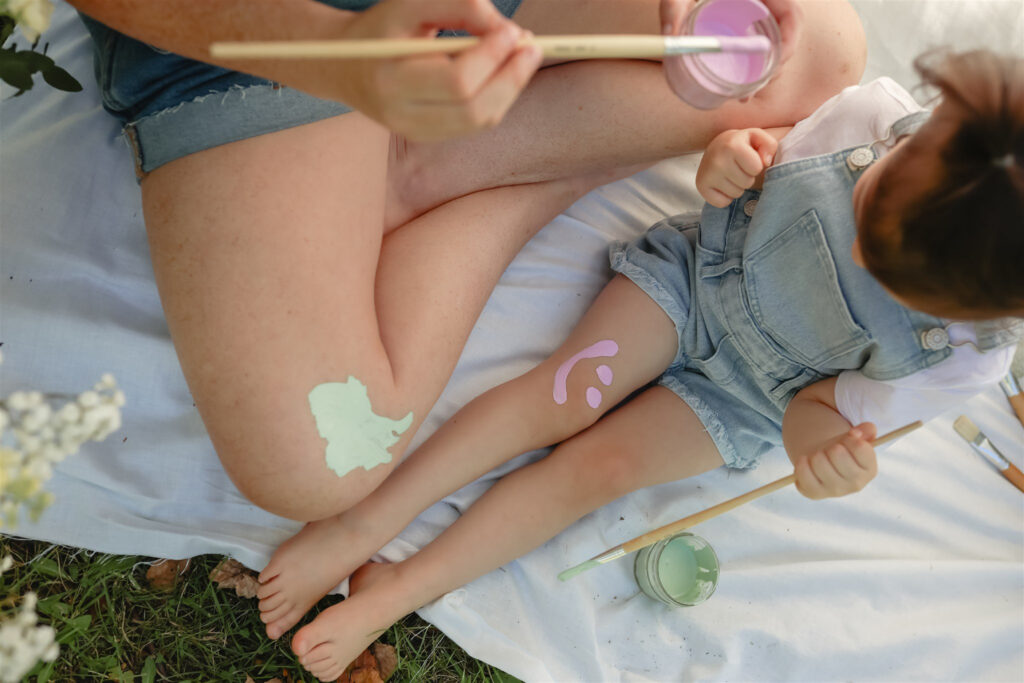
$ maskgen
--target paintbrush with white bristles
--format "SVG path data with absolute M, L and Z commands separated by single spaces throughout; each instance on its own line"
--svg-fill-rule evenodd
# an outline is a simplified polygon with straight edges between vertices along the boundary
M 975 452 L 981 455 L 1002 473 L 1004 477 L 1024 492 L 1024 474 L 1015 466 L 1007 460 L 1004 456 L 969 418 L 960 415 L 955 421 L 953 426 L 956 432 L 965 439 Z

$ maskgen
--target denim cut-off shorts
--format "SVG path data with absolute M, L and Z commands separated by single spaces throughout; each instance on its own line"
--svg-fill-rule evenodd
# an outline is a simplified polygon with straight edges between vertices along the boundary
M 705 322 L 695 300 L 701 295 L 699 278 L 692 277 L 695 270 L 693 242 L 696 238 L 696 217 L 679 217 L 666 218 L 633 242 L 613 244 L 610 248 L 610 263 L 612 270 L 627 277 L 660 306 L 676 327 L 679 343 L 676 358 L 656 382 L 674 393 L 692 409 L 715 444 L 726 466 L 738 469 L 754 468 L 766 452 L 781 446 L 781 411 L 765 410 L 763 397 L 758 396 L 753 383 L 738 372 L 723 383 L 708 377 L 691 360 L 705 354 L 697 351 L 705 332 Z M 725 343 L 713 356 L 714 365 L 736 369 L 746 364 Z
M 342 103 L 320 99 L 264 79 L 185 58 L 134 40 L 82 14 L 82 18 L 93 38 L 96 78 L 102 94 L 104 108 L 122 121 L 124 135 L 135 157 L 136 171 L 139 176 L 175 159 L 219 145 L 311 122 L 352 111 Z M 360 11 L 375 4 L 378 0 L 319 0 L 336 8 Z M 491 0 L 504 15 L 511 17 L 523 0 Z

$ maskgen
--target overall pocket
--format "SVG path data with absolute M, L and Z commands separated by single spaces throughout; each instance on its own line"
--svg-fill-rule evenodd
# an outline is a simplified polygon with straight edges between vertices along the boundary
M 777 344 L 782 352 L 800 365 L 816 369 L 827 368 L 829 361 L 865 346 L 871 341 L 871 335 L 854 321 L 840 285 L 834 261 L 816 211 L 812 209 L 804 214 L 794 223 L 744 258 L 744 285 L 753 321 L 760 331 Z

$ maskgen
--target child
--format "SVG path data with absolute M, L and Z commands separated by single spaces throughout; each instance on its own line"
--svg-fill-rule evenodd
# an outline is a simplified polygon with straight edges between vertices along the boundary
M 698 189 L 708 202 L 698 224 L 668 217 L 635 242 L 611 247 L 614 277 L 560 349 L 535 369 L 482 395 L 464 407 L 367 498 L 339 517 L 310 525 L 279 549 L 261 576 L 260 608 L 272 639 L 294 624 L 310 605 L 396 534 L 428 505 L 523 451 L 562 442 L 548 457 L 505 476 L 435 541 L 401 564 L 366 564 L 352 575 L 350 598 L 324 612 L 294 636 L 293 647 L 304 667 L 322 680 L 333 680 L 377 634 L 403 615 L 536 547 L 590 511 L 635 489 L 699 474 L 719 466 L 751 468 L 765 451 L 783 444 L 795 468 L 798 489 L 811 499 L 845 495 L 861 489 L 877 472 L 872 440 L 877 431 L 937 414 L 1004 375 L 1023 326 L 1024 296 L 1024 60 L 974 52 L 947 56 L 933 68 L 919 59 L 921 75 L 942 90 L 943 99 L 930 116 L 890 79 L 847 89 L 791 129 L 727 131 L 710 143 L 697 174 Z M 653 381 L 630 401 L 610 413 L 611 408 Z M 752 189 L 765 169 L 763 190 Z

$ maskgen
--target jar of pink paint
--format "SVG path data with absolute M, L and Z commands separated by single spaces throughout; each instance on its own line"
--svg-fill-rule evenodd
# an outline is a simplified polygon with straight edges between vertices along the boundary
M 768 9 L 758 0 L 700 0 L 686 17 L 681 35 L 705 36 L 766 37 L 772 45 L 768 52 L 731 52 L 686 54 L 665 58 L 663 64 L 666 77 L 673 91 L 688 104 L 699 109 L 713 109 L 732 99 L 738 99 L 752 95 L 769 81 L 778 66 L 781 52 L 781 36 L 778 25 Z

